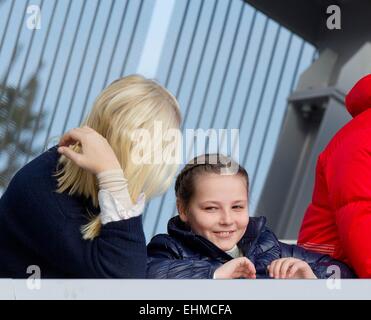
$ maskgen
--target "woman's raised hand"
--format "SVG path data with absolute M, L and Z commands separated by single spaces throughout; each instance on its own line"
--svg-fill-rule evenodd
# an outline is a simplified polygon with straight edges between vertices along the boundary
M 228 279 L 241 278 L 245 278 L 256 279 L 256 270 L 254 265 L 248 258 L 244 257 L 238 257 L 240 258 L 235 258 L 225 263 L 215 271 L 214 276 L 215 279 Z
M 271 263 L 268 267 L 269 274 L 271 278 L 280 279 L 315 279 L 317 278 L 313 272 L 311 268 L 305 261 L 298 259 L 289 257 L 291 258 L 283 258 L 275 260 Z
M 104 171 L 117 169 L 121 169 L 121 166 L 113 150 L 106 139 L 90 127 L 84 126 L 85 127 L 72 129 L 63 135 L 59 142 L 58 152 L 70 159 L 80 167 L 96 175 Z M 81 153 L 73 151 L 69 146 L 74 144 L 79 141 L 81 148 Z

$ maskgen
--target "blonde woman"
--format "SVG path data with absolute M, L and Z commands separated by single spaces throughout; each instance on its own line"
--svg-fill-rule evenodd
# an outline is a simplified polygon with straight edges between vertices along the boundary
M 180 128 L 181 117 L 177 101 L 167 90 L 154 81 L 135 75 L 116 80 L 99 95 L 88 118 L 81 127 L 71 130 L 61 138 L 59 145 L 45 152 L 21 169 L 12 180 L 0 201 L 0 277 L 23 278 L 33 275 L 43 278 L 144 278 L 146 267 L 146 247 L 141 217 L 146 200 L 165 191 L 170 184 L 177 170 L 177 161 L 140 161 L 132 155 L 139 142 L 133 138 L 138 130 L 147 130 L 154 141 L 145 141 L 143 154 L 148 160 L 158 155 L 159 145 L 165 150 L 171 143 L 176 154 L 180 143 L 163 139 L 167 131 Z M 162 127 L 160 134 L 154 130 L 154 123 L 160 123 Z

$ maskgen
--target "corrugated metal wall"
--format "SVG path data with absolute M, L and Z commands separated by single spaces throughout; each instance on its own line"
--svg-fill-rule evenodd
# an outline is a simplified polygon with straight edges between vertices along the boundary
M 2 87 L 7 88 L 12 87 L 21 97 L 31 78 L 36 80 L 34 98 L 27 103 L 27 107 L 21 118 L 17 121 L 18 135 L 12 138 L 15 147 L 19 147 L 19 141 L 27 141 L 26 155 L 31 150 L 39 152 L 57 141 L 52 137 L 58 137 L 67 129 L 78 125 L 89 110 L 93 100 L 103 87 L 121 75 L 135 72 L 143 41 L 146 34 L 153 6 L 153 1 L 72 1 L 68 0 L 56 1 L 3 1 L 0 9 L 7 21 L 1 25 L 0 70 Z M 1 165 L 8 165 L 16 160 L 20 166 L 30 160 L 30 156 L 15 153 L 18 148 L 13 148 L 5 155 L 2 142 Z M 32 30 L 27 27 L 27 20 L 32 16 L 26 12 L 31 3 L 40 7 L 41 13 L 41 28 Z M 3 137 L 9 132 L 17 106 L 16 102 L 8 107 L 2 128 Z M 30 115 L 36 115 L 36 119 L 30 122 Z M 31 128 L 25 128 L 29 124 Z
M 79 124 L 89 110 L 93 100 L 104 86 L 120 76 L 138 72 L 140 59 L 145 55 L 146 41 L 157 41 L 147 37 L 153 12 L 160 1 L 168 1 L 174 5 L 155 75 L 148 75 L 156 78 L 173 92 L 179 99 L 184 117 L 183 130 L 190 128 L 240 129 L 240 160 L 249 172 L 252 186 L 251 201 L 251 211 L 256 204 L 268 170 L 286 107 L 286 98 L 295 86 L 298 76 L 314 59 L 316 49 L 240 0 L 128 0 L 87 1 L 79 0 L 2 0 L 0 4 L 0 9 L 3 18 L 0 22 L 0 95 L 0 170 L 3 186 L 10 179 L 9 173 L 23 165 L 47 146 L 52 145 L 63 132 Z M 154 233 L 166 231 L 166 221 L 175 213 L 174 190 L 170 189 L 164 196 L 150 202 L 145 211 L 145 230 L 148 238 Z M 31 5 L 38 5 L 41 9 L 41 28 L 32 30 L 27 27 L 34 14 L 26 9 Z M 150 28 L 156 28 L 157 16 Z

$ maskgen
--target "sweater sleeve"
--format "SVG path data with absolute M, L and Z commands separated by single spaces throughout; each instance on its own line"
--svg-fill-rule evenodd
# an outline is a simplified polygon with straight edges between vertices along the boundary
M 141 216 L 134 217 L 129 219 L 107 223 L 101 227 L 100 235 L 92 240 L 84 240 L 80 228 L 89 222 L 89 213 L 81 202 L 81 198 L 77 198 L 64 193 L 60 194 L 55 192 L 55 186 L 43 177 L 38 178 L 21 173 L 16 176 L 8 187 L 6 199 L 13 212 L 12 217 L 13 233 L 18 240 L 26 246 L 43 261 L 45 266 L 51 266 L 60 273 L 70 278 L 145 278 L 146 262 L 146 248 Z M 41 278 L 43 273 L 41 266 Z
M 187 258 L 185 259 L 182 257 L 181 250 L 171 238 L 169 235 L 157 235 L 152 239 L 147 248 L 148 257 L 147 262 L 147 278 L 168 279 L 213 279 L 214 272 L 221 264 L 208 262 L 204 260 Z

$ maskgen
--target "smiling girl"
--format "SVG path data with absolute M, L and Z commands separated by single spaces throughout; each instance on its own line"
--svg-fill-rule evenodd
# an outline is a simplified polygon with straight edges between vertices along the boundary
M 148 256 L 147 273 L 147 278 L 192 278 L 196 279 L 213 278 L 326 278 L 332 275 L 327 272 L 329 265 L 337 266 L 342 278 L 354 277 L 350 269 L 339 261 L 333 259 L 326 255 L 316 254 L 293 245 L 289 245 L 279 242 L 274 233 L 267 228 L 265 217 L 249 217 L 248 206 L 249 182 L 248 175 L 245 169 L 240 166 L 231 159 L 220 154 L 198 156 L 186 165 L 177 178 L 175 188 L 179 215 L 170 219 L 168 223 L 168 234 L 161 234 L 154 237 L 147 247 Z

